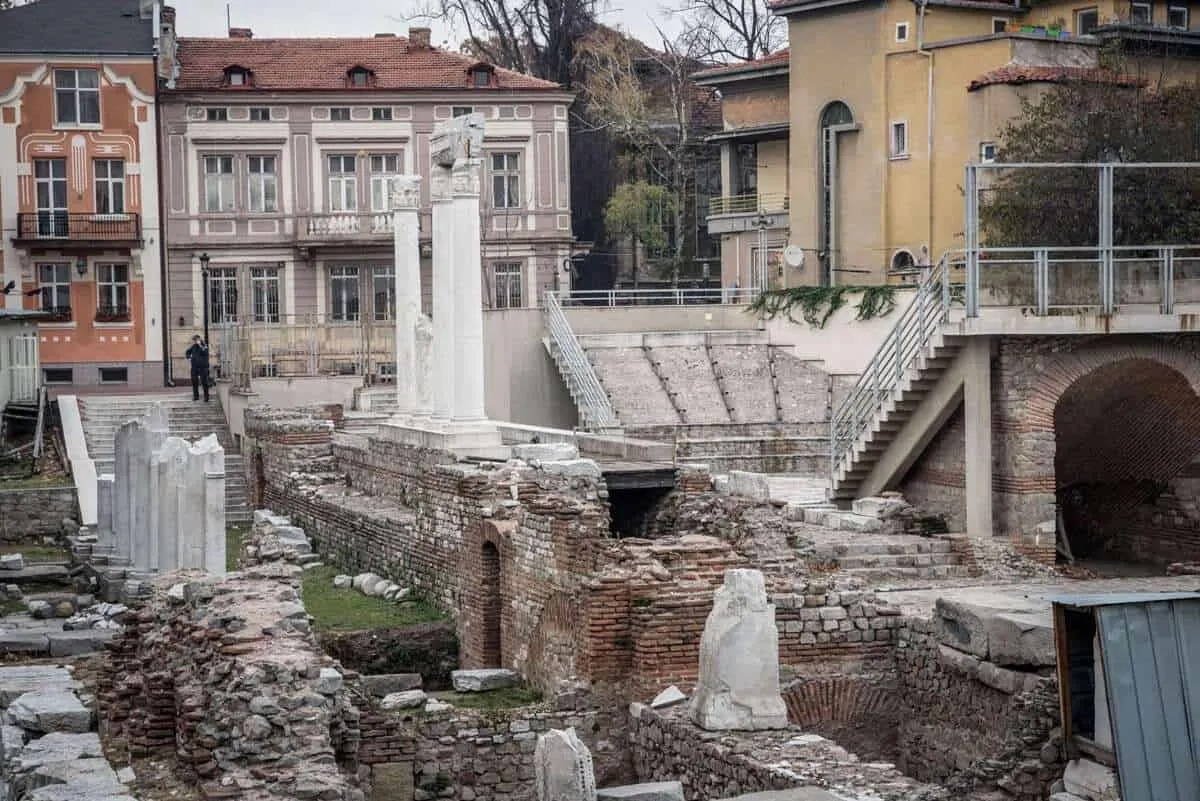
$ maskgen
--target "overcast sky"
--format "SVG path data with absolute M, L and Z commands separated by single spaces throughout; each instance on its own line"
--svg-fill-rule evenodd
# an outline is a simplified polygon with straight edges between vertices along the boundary
M 229 0 L 231 26 L 251 28 L 256 37 L 331 36 L 369 36 L 381 32 L 392 32 L 403 35 L 411 24 L 422 23 L 405 19 L 424 5 L 422 0 L 279 0 Z M 652 42 L 657 39 L 653 20 L 658 20 L 668 30 L 677 27 L 659 13 L 660 0 L 608 0 L 608 10 L 601 16 L 605 23 L 621 26 L 637 37 Z M 179 34 L 185 36 L 224 36 L 226 32 L 226 0 L 175 0 L 170 4 L 177 9 L 177 26 Z M 425 20 L 432 29 L 433 42 L 456 47 L 462 38 L 462 31 L 451 31 L 443 20 Z

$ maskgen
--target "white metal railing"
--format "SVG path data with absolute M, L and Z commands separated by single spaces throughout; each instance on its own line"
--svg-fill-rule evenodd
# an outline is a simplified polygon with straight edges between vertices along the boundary
M 907 371 L 928 354 L 930 341 L 948 319 L 952 293 L 947 257 L 943 257 L 918 286 L 916 294 L 901 314 L 848 395 L 835 412 L 831 421 L 831 456 L 830 463 L 832 486 L 836 487 L 839 471 L 853 461 L 855 449 L 861 438 L 877 420 L 886 402 L 896 394 Z
M 749 193 L 740 195 L 711 197 L 708 212 L 709 216 L 732 214 L 747 214 L 789 210 L 790 205 L 788 193 Z
M 606 306 L 610 307 L 643 305 L 666 306 L 701 305 L 705 304 L 748 305 L 762 292 L 754 287 L 702 288 L 674 287 L 662 287 L 647 289 L 576 290 L 565 293 L 553 293 L 562 307 Z
M 585 426 L 594 429 L 605 429 L 618 427 L 618 423 L 615 411 L 594 370 L 573 331 L 554 292 L 546 292 L 544 304 L 544 312 L 552 352 L 566 379 Z
M 1161 314 L 1174 314 L 1176 305 L 1200 303 L 1200 245 L 1176 245 L 1172 246 L 1115 246 L 1105 249 L 1093 247 L 1029 247 L 977 248 L 974 260 L 969 251 L 959 251 L 949 255 L 948 267 L 965 269 L 962 295 L 967 317 L 978 317 L 982 308 L 1017 307 L 1040 317 L 1070 310 L 1094 310 L 1107 314 L 1150 308 Z

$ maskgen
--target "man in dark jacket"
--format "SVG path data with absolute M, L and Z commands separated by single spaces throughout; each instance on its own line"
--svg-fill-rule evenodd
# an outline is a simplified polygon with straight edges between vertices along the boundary
M 209 402 L 209 351 L 208 344 L 202 340 L 201 336 L 197 335 L 193 339 L 193 343 L 186 352 L 185 356 L 189 360 L 191 369 L 191 379 L 194 401 L 200 401 L 200 389 L 203 388 L 204 401 Z

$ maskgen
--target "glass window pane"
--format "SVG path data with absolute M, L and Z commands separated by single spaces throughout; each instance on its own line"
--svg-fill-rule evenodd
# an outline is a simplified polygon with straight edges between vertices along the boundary
M 56 70 L 54 74 L 56 88 L 68 88 L 73 89 L 76 85 L 76 74 L 74 70 Z
M 78 122 L 88 124 L 98 124 L 100 121 L 100 105 L 98 92 L 84 91 L 79 92 L 79 107 L 80 118 Z
M 78 71 L 78 84 L 80 88 L 89 89 L 99 89 L 99 72 L 96 70 L 85 69 Z
M 75 93 L 72 91 L 58 91 L 56 94 L 56 117 L 58 122 L 63 123 L 73 123 L 77 122 L 76 115 L 76 104 Z

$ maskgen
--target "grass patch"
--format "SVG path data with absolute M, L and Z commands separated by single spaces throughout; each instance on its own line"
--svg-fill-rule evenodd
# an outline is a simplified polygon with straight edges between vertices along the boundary
M 436 694 L 436 697 L 459 708 L 482 710 L 501 710 L 522 708 L 540 703 L 543 699 L 542 693 L 527 687 L 514 687 L 478 693 L 460 693 L 451 691 Z
M 12 615 L 21 614 L 28 611 L 25 602 L 18 600 L 11 600 L 5 599 L 0 601 L 0 617 L 6 617 Z
M 376 628 L 400 627 L 439 621 L 446 617 L 424 600 L 416 600 L 407 605 L 367 596 L 352 588 L 336 588 L 332 581 L 339 571 L 331 566 L 321 566 L 304 571 L 302 588 L 304 605 L 307 611 L 314 619 L 314 629 L 328 631 L 349 631 Z
M 238 562 L 243 550 L 245 539 L 250 530 L 247 526 L 233 525 L 227 527 L 226 538 L 226 569 L 231 572 L 238 570 Z
M 17 553 L 21 554 L 26 562 L 37 563 L 69 561 L 69 553 L 66 548 L 53 545 L 1 545 L 0 554 L 10 554 Z
M 0 490 L 36 489 L 74 486 L 73 481 L 68 477 L 60 475 L 44 475 L 41 474 L 23 478 L 8 478 L 0 479 Z

